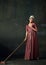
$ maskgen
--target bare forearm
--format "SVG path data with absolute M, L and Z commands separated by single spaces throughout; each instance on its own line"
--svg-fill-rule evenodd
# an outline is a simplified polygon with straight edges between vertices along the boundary
M 26 34 L 25 38 L 27 38 L 27 36 L 28 32 L 26 30 Z
M 36 31 L 37 32 L 38 31 L 37 28 L 33 28 L 32 26 L 32 30 Z
M 32 27 L 31 27 L 33 30 L 37 32 L 38 30 L 38 29 L 35 23 L 34 22 Z M 33 28 L 33 26 L 34 26 L 34 27 Z
M 27 38 L 27 32 L 26 30 L 26 34 L 24 40 L 25 42 Z

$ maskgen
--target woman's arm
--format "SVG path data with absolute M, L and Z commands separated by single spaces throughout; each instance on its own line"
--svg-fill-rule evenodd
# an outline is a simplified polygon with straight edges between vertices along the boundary
M 26 24 L 26 31 L 24 41 L 26 41 L 28 32 L 28 28 Z
M 25 41 L 26 41 L 28 32 L 26 30 L 26 34 L 24 40 Z
M 32 29 L 33 30 L 37 32 L 38 30 L 36 24 L 34 22 L 34 28 L 33 26 L 31 27 Z

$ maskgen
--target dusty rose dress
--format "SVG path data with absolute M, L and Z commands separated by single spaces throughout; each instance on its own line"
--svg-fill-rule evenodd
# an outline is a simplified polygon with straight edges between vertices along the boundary
M 26 27 L 26 31 L 28 31 L 27 39 L 26 43 L 25 56 L 24 58 L 27 60 L 33 59 L 37 59 L 38 56 L 39 58 L 39 48 L 37 36 L 37 32 L 33 31 L 27 24 Z

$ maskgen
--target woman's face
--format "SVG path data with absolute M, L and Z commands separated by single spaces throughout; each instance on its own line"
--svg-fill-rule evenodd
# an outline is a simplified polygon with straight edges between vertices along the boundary
M 33 22 L 33 18 L 30 18 L 29 21 L 31 24 Z

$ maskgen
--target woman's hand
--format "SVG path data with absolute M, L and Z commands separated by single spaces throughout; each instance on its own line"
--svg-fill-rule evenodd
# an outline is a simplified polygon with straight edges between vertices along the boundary
M 26 37 L 25 36 L 24 43 L 26 41 Z
M 32 31 L 33 30 L 37 32 L 37 29 L 32 27 Z
M 33 30 L 37 32 L 38 31 L 37 27 L 35 23 L 33 23 L 31 27 L 32 29 Z M 34 26 L 34 27 L 33 28 L 33 26 Z

